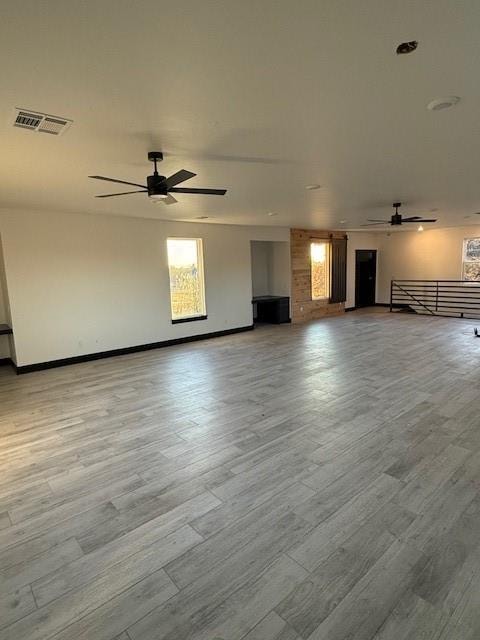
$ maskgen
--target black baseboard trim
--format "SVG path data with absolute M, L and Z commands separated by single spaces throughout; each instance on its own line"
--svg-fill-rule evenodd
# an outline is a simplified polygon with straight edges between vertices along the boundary
M 393 308 L 398 309 L 409 308 L 409 304 L 399 303 L 394 303 L 391 305 L 389 304 L 391 303 L 375 303 L 375 306 L 385 307 L 386 308 L 390 308 L 390 306 Z
M 177 338 L 164 341 L 111 350 L 50 361 L 26 365 L 16 366 L 11 362 L 18 374 L 22 374 L 75 364 L 139 352 L 151 350 L 197 341 L 219 337 L 249 331 L 254 329 L 254 324 L 240 327 L 180 338 Z
M 380 307 L 389 308 L 390 307 L 390 303 L 383 303 L 377 302 L 370 306 L 376 306 Z M 347 307 L 345 308 L 345 312 L 349 312 L 364 308 L 368 308 L 366 307 L 358 307 L 354 306 L 352 307 Z M 408 305 L 396 304 L 392 304 L 393 308 L 399 308 L 408 307 Z
M 0 358 L 0 366 L 7 366 L 7 365 L 15 367 L 15 366 L 11 358 L 7 357 L 8 358 Z

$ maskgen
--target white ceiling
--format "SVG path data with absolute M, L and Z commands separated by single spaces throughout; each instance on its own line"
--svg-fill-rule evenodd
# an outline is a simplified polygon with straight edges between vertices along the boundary
M 1 91 L 0 96 L 0 206 L 113 214 L 182 220 L 211 215 L 212 222 L 333 228 L 357 227 L 369 217 L 389 217 L 393 200 L 404 201 L 404 215 L 429 214 L 435 208 L 439 227 L 480 222 L 473 212 L 480 211 L 479 157 L 480 69 L 480 2 L 473 0 L 287 0 L 84 0 L 80 2 L 20 0 L 3 4 L 0 28 Z M 163 150 L 166 156 L 161 168 L 167 176 L 183 167 L 198 174 L 187 186 L 228 188 L 227 197 L 179 195 L 176 206 L 153 205 L 144 194 L 98 200 L 92 196 L 117 190 L 86 177 L 96 173 L 139 183 L 152 171 L 146 157 L 149 150 Z M 74 119 L 74 125 L 61 138 L 12 128 L 11 119 L 15 105 Z M 433 98 L 453 95 L 462 97 L 456 108 L 432 113 L 425 107 Z M 399 57 L 394 50 L 401 41 L 418 39 L 418 51 Z M 310 182 L 323 185 L 319 191 L 305 191 Z

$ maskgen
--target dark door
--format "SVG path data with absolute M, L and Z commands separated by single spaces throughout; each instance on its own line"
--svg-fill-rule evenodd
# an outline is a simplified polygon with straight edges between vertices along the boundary
M 356 250 L 355 294 L 355 307 L 362 307 L 371 306 L 375 304 L 376 277 L 376 250 Z

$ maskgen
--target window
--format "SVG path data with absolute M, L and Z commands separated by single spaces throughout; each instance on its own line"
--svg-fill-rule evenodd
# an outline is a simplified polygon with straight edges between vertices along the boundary
M 311 251 L 311 294 L 312 300 L 329 299 L 330 295 L 330 242 L 312 242 L 310 247 Z
M 202 241 L 201 239 L 168 238 L 167 243 L 167 249 L 170 283 L 170 294 L 171 300 L 172 322 L 180 322 L 197 319 L 205 319 L 206 315 Z
M 464 240 L 463 249 L 463 279 L 471 281 L 480 281 L 480 238 L 469 238 Z

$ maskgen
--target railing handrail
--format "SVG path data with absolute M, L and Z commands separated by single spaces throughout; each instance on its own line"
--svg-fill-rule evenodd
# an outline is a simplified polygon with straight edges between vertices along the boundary
M 395 308 L 409 308 L 413 311 L 427 312 L 431 315 L 453 315 L 457 317 L 464 317 L 468 315 L 480 316 L 480 282 L 465 280 L 446 280 L 392 279 L 390 287 L 390 312 Z
M 466 283 L 476 285 L 480 285 L 480 281 L 462 280 L 452 280 L 444 279 L 446 280 L 439 279 L 441 280 L 425 279 L 398 279 L 394 278 L 396 279 L 392 279 L 392 282 L 419 282 L 438 283 L 442 282 L 453 283 Z
M 430 313 L 433 314 L 433 312 L 426 306 L 421 302 L 415 298 L 412 294 L 410 294 L 399 285 L 396 286 L 401 290 L 399 291 L 401 291 L 410 296 L 415 303 L 420 305 L 424 308 Z

